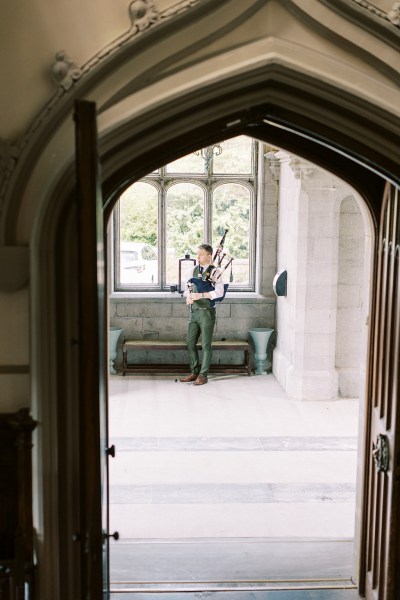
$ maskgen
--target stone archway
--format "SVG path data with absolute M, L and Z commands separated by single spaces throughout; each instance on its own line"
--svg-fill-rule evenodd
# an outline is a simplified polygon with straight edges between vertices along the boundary
M 41 417 L 41 454 L 38 458 L 37 495 L 40 499 L 36 522 L 39 530 L 41 560 L 46 562 L 54 576 L 42 582 L 48 598 L 60 596 L 58 581 L 68 580 L 68 572 L 74 572 L 70 530 L 61 528 L 54 506 L 72 527 L 77 504 L 72 511 L 59 499 L 69 483 L 58 472 L 60 464 L 51 449 L 56 447 L 68 466 L 75 448 L 72 433 L 74 423 L 73 388 L 61 383 L 73 379 L 79 367 L 72 342 L 76 333 L 74 322 L 77 288 L 71 261 L 76 242 L 74 231 L 75 216 L 73 200 L 74 185 L 71 107 L 74 97 L 89 95 L 98 101 L 104 193 L 109 200 L 104 212 L 109 212 L 120 185 L 128 179 L 139 178 L 156 166 L 214 140 L 244 133 L 286 148 L 333 172 L 353 185 L 363 197 L 376 225 L 379 219 L 384 181 L 380 175 L 396 181 L 400 161 L 396 115 L 371 96 L 359 94 L 349 86 L 350 77 L 341 68 L 341 60 L 334 61 L 335 76 L 327 79 L 331 62 L 310 47 L 303 59 L 320 58 L 314 73 L 292 59 L 296 47 L 283 44 L 268 33 L 263 44 L 250 45 L 247 60 L 240 59 L 240 48 L 223 47 L 213 56 L 205 56 L 173 69 L 170 64 L 146 82 L 147 64 L 138 68 L 141 85 L 126 85 L 137 62 L 134 43 L 132 48 L 104 64 L 60 103 L 60 107 L 34 137 L 25 155 L 20 161 L 11 188 L 6 218 L 9 243 L 30 243 L 32 250 L 32 314 L 35 321 L 32 336 L 33 405 Z M 71 406 L 70 420 L 61 434 L 63 407 Z M 158 53 L 157 35 L 152 32 L 148 37 L 148 47 Z M 162 42 L 169 42 L 175 37 L 172 21 Z M 273 3 L 253 2 L 254 7 L 269 11 Z M 57 316 L 62 318 L 64 338 L 60 341 Z M 113 73 L 120 67 L 122 73 L 120 79 Z M 52 552 L 62 544 L 64 553 Z M 231 6 L 242 3 L 226 2 L 226 11 Z M 176 52 L 185 52 L 185 42 Z M 190 49 L 193 56 L 199 47 Z M 65 295 L 58 293 L 61 285 Z
M 58 437 L 60 424 L 50 405 L 45 406 L 44 399 L 57 390 L 59 406 L 64 406 L 71 401 L 71 389 L 62 390 L 58 381 L 68 379 L 66 368 L 67 363 L 71 378 L 78 368 L 68 340 L 74 336 L 73 321 L 73 311 L 77 291 L 73 271 L 70 267 L 69 258 L 73 252 L 75 241 L 73 235 L 74 209 L 69 204 L 71 196 L 64 192 L 69 191 L 65 186 L 66 181 L 70 184 L 70 176 L 63 175 L 55 195 L 64 199 L 60 204 L 67 213 L 70 226 L 66 230 L 62 226 L 65 215 L 52 216 L 52 211 L 48 212 L 48 216 L 44 222 L 54 231 L 54 237 L 42 236 L 38 238 L 38 255 L 44 253 L 51 256 L 51 269 L 57 271 L 57 286 L 53 289 L 45 273 L 38 273 L 38 298 L 42 299 L 37 307 L 41 315 L 40 321 L 48 318 L 50 302 L 54 310 L 61 277 L 64 281 L 63 289 L 68 290 L 68 296 L 61 300 L 58 309 L 66 328 L 64 337 L 55 354 L 51 350 L 52 346 L 49 341 L 50 355 L 41 358 L 46 362 L 37 366 L 41 369 L 50 369 L 54 376 L 54 387 L 45 389 L 45 395 L 40 399 L 42 410 L 49 411 L 44 415 L 43 424 L 47 426 L 47 444 L 60 443 Z M 380 179 L 359 164 L 356 169 L 350 159 L 338 161 L 333 149 L 325 148 L 322 154 L 324 166 L 333 158 L 336 172 L 342 172 L 347 179 L 354 182 L 357 187 L 369 201 L 378 210 Z M 281 129 L 265 124 L 263 120 L 256 122 L 255 117 L 263 108 L 255 107 L 251 122 L 244 125 L 238 125 L 235 131 L 250 132 L 254 136 L 271 141 L 296 148 L 297 153 L 304 142 L 302 138 Z M 208 139 L 217 138 L 226 133 L 223 120 L 216 123 L 208 123 L 200 130 L 188 131 L 174 139 L 172 157 L 192 146 L 203 144 L 206 135 Z M 135 164 L 138 173 L 150 171 L 157 162 L 163 161 L 168 154 L 168 143 L 164 141 L 160 144 L 154 143 L 151 153 L 137 154 Z M 46 487 L 47 507 L 43 507 L 45 515 L 54 514 L 54 503 L 60 490 L 67 487 L 67 481 L 61 480 L 52 490 Z M 62 530 L 49 521 L 48 528 L 61 546 L 70 547 L 69 530 Z M 62 439 L 70 449 L 74 446 L 73 437 L 69 437 L 74 428 L 74 418 L 72 410 L 70 421 L 62 421 L 66 427 Z M 123 169 L 107 177 L 104 186 L 109 192 L 119 189 L 115 181 L 124 181 Z M 69 507 L 62 503 L 57 506 L 65 516 L 64 523 L 73 523 L 74 519 Z M 71 562 L 60 564 L 58 555 L 50 560 L 56 560 L 61 579 L 66 579 L 65 569 L 71 570 Z M 320 148 L 311 138 L 307 142 L 306 150 L 307 154 L 317 155 Z M 107 161 L 107 154 L 114 163 L 111 148 L 104 158 L 105 171 L 112 170 Z M 46 543 L 50 539 L 45 537 L 42 555 L 44 559 L 51 548 Z M 125 173 L 132 174 L 132 163 L 130 159 L 124 166 Z M 70 457 L 64 448 L 60 455 L 69 463 Z M 43 304 L 43 291 L 46 287 L 49 294 Z M 132 155 L 127 145 L 124 150 L 129 159 Z M 56 230 L 61 234 L 55 246 Z M 120 157 L 123 149 L 117 146 L 116 151 Z M 52 462 L 49 457 L 42 457 L 45 463 Z M 58 248 L 58 254 L 53 256 L 53 247 Z M 52 338 L 55 332 L 46 332 Z M 69 360 L 65 364 L 64 357 L 69 356 Z M 48 376 L 42 372 L 45 380 L 48 381 Z M 74 578 L 68 575 L 72 585 Z M 73 554 L 73 547 L 68 552 Z

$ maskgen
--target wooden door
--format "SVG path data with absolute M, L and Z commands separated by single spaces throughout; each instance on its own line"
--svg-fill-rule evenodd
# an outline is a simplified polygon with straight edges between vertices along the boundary
M 80 369 L 80 416 L 80 447 L 81 467 L 80 490 L 80 531 L 81 599 L 99 600 L 108 597 L 108 542 L 107 415 L 106 326 L 105 279 L 105 249 L 103 227 L 103 210 L 97 149 L 96 107 L 93 102 L 77 101 L 75 107 L 76 147 L 76 162 L 79 216 L 79 261 Z
M 366 453 L 366 510 L 365 531 L 366 548 L 364 582 L 367 600 L 398 600 L 399 587 L 397 579 L 399 570 L 399 492 L 400 470 L 399 440 L 400 412 L 397 408 L 399 391 L 400 313 L 400 223 L 399 189 L 387 182 L 384 194 L 379 235 L 377 265 L 378 270 L 375 297 L 375 322 L 372 348 L 373 352 L 370 391 L 369 432 Z

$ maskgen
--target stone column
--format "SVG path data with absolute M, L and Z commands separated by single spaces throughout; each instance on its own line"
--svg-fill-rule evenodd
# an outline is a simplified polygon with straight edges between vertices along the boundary
M 363 291 L 365 286 L 364 265 L 364 260 L 366 237 L 363 217 L 354 196 L 348 196 L 340 204 L 339 255 L 337 317 L 336 364 L 339 380 L 338 385 L 340 397 L 358 397 L 360 388 L 360 367 L 362 356 L 361 354 L 366 345 L 361 342 L 363 315 L 363 311 L 368 310 L 368 301 L 364 303 Z
M 275 297 L 271 283 L 276 272 L 277 258 L 278 216 L 278 179 L 275 175 L 271 165 L 271 160 L 264 161 L 264 154 L 260 152 L 259 163 L 257 219 L 257 238 L 262 240 L 262 244 L 257 244 L 257 252 L 256 263 L 257 273 L 256 280 L 258 283 L 256 291 L 263 296 L 272 299 L 275 303 Z M 279 173 L 279 160 L 274 158 L 274 154 L 278 150 L 269 146 L 265 146 L 266 156 L 271 156 L 273 161 L 277 162 L 277 168 Z
M 279 150 L 273 157 L 280 162 L 280 173 L 278 253 L 278 270 L 285 268 L 288 274 L 288 285 L 287 296 L 278 298 L 277 307 L 277 345 L 274 352 L 273 373 L 291 398 L 308 400 L 331 400 L 337 398 L 338 378 L 335 364 L 336 310 L 337 301 L 339 208 L 332 176 L 319 168 Z

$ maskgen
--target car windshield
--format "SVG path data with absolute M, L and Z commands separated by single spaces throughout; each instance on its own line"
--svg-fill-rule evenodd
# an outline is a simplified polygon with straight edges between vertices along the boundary
M 123 268 L 126 268 L 135 263 L 138 261 L 138 253 L 135 251 L 122 251 L 121 254 L 121 261 Z
M 156 250 L 149 245 L 135 242 L 123 242 L 120 252 L 120 283 L 123 285 L 153 285 L 158 283 L 158 260 Z

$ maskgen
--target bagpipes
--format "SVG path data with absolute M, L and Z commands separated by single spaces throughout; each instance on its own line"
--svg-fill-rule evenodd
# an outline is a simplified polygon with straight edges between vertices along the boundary
M 212 262 L 213 266 L 217 268 L 221 269 L 221 272 L 217 279 L 218 280 L 229 266 L 231 266 L 230 282 L 233 282 L 232 263 L 235 258 L 227 256 L 227 254 L 223 252 L 226 235 L 229 230 L 225 229 L 223 236 L 214 254 Z M 222 264 L 225 259 L 227 264 L 222 269 Z M 217 262 L 215 266 L 216 260 Z
M 224 233 L 212 259 L 212 263 L 206 270 L 201 278 L 191 278 L 188 282 L 188 289 L 191 290 L 194 282 L 199 293 L 212 291 L 211 285 L 213 288 L 225 271 L 231 266 L 230 281 L 231 283 L 233 280 L 232 265 L 234 258 L 229 256 L 225 253 L 223 253 L 224 245 L 226 236 L 229 230 L 225 229 Z M 224 299 L 229 286 L 229 284 L 224 284 L 224 294 L 220 297 L 215 299 L 215 302 L 220 302 Z M 217 268 L 220 269 L 220 273 L 216 279 L 213 279 L 213 274 Z M 223 267 L 223 261 L 225 261 L 225 265 Z

